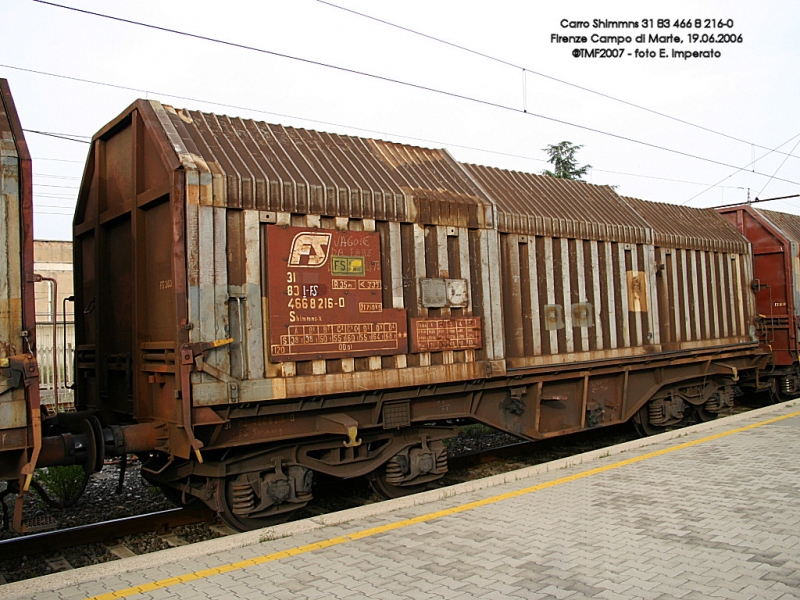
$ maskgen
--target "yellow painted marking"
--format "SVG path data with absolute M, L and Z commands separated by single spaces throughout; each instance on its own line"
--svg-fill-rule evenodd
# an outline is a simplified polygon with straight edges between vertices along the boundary
M 165 580 L 161 580 L 161 584 L 165 586 L 169 586 L 177 584 L 182 582 L 182 581 L 180 577 L 174 577 Z
M 130 596 L 212 576 L 299 555 L 361 539 L 471 510 L 592 476 L 673 452 L 794 417 L 800 416 L 800 410 L 789 414 L 719 433 L 652 452 L 543 483 L 442 510 L 329 539 L 225 565 L 219 567 L 182 575 L 91 597 L 85 600 L 111 600 Z

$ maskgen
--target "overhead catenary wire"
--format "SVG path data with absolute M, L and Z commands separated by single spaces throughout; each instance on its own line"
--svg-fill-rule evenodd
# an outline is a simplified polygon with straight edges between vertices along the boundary
M 756 196 L 760 196 L 773 179 L 775 174 L 782 168 L 788 158 L 789 157 L 785 157 L 781 163 L 775 170 L 772 177 L 767 181 L 759 192 Z M 792 153 L 797 147 L 800 143 L 800 138 L 795 144 L 792 149 Z
M 27 129 L 23 128 L 23 131 L 45 135 L 52 135 L 68 137 L 72 138 L 85 139 L 91 139 L 91 136 L 88 136 L 77 134 L 58 132 L 53 132 Z
M 739 167 L 724 162 L 675 149 L 586 126 L 528 111 L 526 112 L 519 108 L 491 101 L 381 75 L 270 50 L 239 43 L 152 24 L 64 5 L 44 0 L 34 0 L 34 2 L 83 14 L 111 20 L 195 39 L 300 62 L 306 64 L 332 69 L 337 71 L 370 78 L 375 80 L 404 86 L 422 91 L 434 93 L 494 108 L 542 119 L 636 144 L 725 167 L 737 169 Z M 800 186 L 800 183 L 776 177 L 775 179 Z M 770 176 L 766 174 L 754 171 L 754 173 L 766 177 Z
M 451 142 L 418 137 L 311 118 L 266 110 L 177 94 L 169 92 L 164 92 L 99 81 L 4 64 L 0 64 L 1 67 L 44 76 L 144 94 L 160 96 L 237 110 L 245 111 L 344 129 L 362 132 L 383 137 L 410 140 L 418 143 L 433 144 L 439 146 L 456 148 L 519 159 L 549 164 L 549 161 L 525 155 L 473 146 Z M 611 174 L 636 177 L 694 185 L 716 187 L 709 184 L 661 177 L 593 168 L 593 171 Z M 83 164 L 79 161 L 67 161 L 63 159 L 44 158 L 34 160 L 50 160 Z
M 606 173 L 631 177 L 644 178 L 662 181 L 685 184 L 687 185 L 708 186 L 710 184 L 698 182 L 648 175 L 643 175 L 632 173 L 592 168 L 591 171 Z M 728 189 L 746 189 L 742 186 L 724 186 L 718 185 L 717 187 Z
M 45 198 L 51 198 L 62 199 L 75 200 L 78 194 L 67 195 L 63 194 L 59 194 L 39 192 L 34 192 L 34 198 L 38 197 Z
M 25 133 L 31 133 L 46 136 L 62 139 L 69 141 L 81 143 L 90 144 L 90 136 L 80 136 L 76 135 L 42 131 L 22 128 Z M 75 139 L 77 138 L 86 138 L 84 139 Z
M 34 177 L 37 178 L 58 179 L 73 180 L 80 180 L 80 178 L 75 176 L 69 176 L 61 175 L 49 174 L 34 172 Z M 33 160 L 43 160 L 41 159 L 35 159 Z
M 771 151 L 764 154 L 760 157 L 751 161 L 752 162 L 737 169 L 716 183 L 711 185 L 706 189 L 698 193 L 681 203 L 681 205 L 685 205 L 701 195 L 702 195 L 714 188 L 717 187 L 723 182 L 751 166 L 757 161 L 762 159 L 772 153 Z M 787 144 L 796 138 L 800 136 L 800 132 L 779 145 L 778 148 Z
M 318 3 L 362 17 L 402 31 L 428 39 L 512 68 L 521 70 L 523 79 L 523 112 L 527 112 L 527 100 L 525 84 L 527 73 L 551 80 L 583 91 L 616 102 L 692 127 L 739 142 L 770 151 L 770 148 L 670 115 L 614 96 L 537 71 L 525 66 L 481 52 L 465 46 L 388 21 L 326 0 L 314 0 Z M 799 157 L 790 153 L 785 156 Z
M 31 157 L 36 161 L 47 161 L 62 162 L 80 164 L 84 164 L 84 161 L 73 160 L 69 159 L 63 159 L 48 157 Z M 0 65 L 1 66 L 7 66 L 5 65 Z M 10 68 L 15 68 L 13 67 L 7 67 Z
M 785 200 L 786 199 L 800 197 L 800 194 L 793 194 L 789 195 L 771 198 L 766 198 L 762 199 L 757 197 L 752 200 L 747 202 L 747 204 L 752 204 L 764 202 Z M 738 206 L 742 203 L 737 203 L 736 204 L 732 204 L 718 205 L 714 208 L 726 208 L 736 206 Z

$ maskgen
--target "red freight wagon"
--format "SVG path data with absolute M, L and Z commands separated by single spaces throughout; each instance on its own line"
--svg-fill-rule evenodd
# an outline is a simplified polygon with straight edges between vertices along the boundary
M 800 391 L 800 370 L 798 366 L 798 329 L 800 312 L 800 216 L 760 209 L 747 204 L 717 209 L 719 213 L 736 227 L 752 243 L 754 280 L 753 285 L 756 295 L 760 341 L 772 352 L 774 368 L 773 377 L 769 378 L 770 392 L 778 400 L 790 399 Z

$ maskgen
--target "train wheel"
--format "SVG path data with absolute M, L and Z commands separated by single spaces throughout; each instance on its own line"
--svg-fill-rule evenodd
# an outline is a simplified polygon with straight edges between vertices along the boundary
M 797 398 L 800 394 L 800 367 L 795 365 L 789 369 L 778 374 L 770 378 L 768 392 L 771 403 L 779 403 L 791 400 Z
M 427 490 L 432 483 L 440 479 L 447 471 L 447 451 L 442 441 L 427 442 L 424 438 L 420 446 L 410 446 L 393 457 L 370 475 L 371 485 L 376 494 L 384 498 L 389 499 L 406 496 Z
M 200 500 L 197 497 L 189 494 L 184 494 L 181 490 L 165 485 L 160 485 L 159 487 L 166 498 L 178 507 L 193 506 Z
M 277 525 L 288 520 L 312 500 L 313 471 L 302 466 L 286 464 L 279 458 L 273 460 L 273 467 L 229 476 L 217 480 L 216 500 L 221 518 L 230 526 L 241 531 L 245 531 Z
M 650 423 L 649 416 L 649 405 L 647 403 L 633 416 L 632 421 L 637 432 L 642 437 L 646 437 L 658 434 L 666 431 L 666 427 L 655 426 Z
M 371 475 L 370 480 L 370 484 L 374 492 L 380 497 L 384 499 L 393 499 L 410 495 L 425 491 L 429 488 L 429 483 L 407 486 L 401 486 L 392 484 L 387 481 L 387 475 L 385 465 Z
M 707 410 L 702 406 L 695 406 L 694 410 L 696 417 L 698 423 L 708 422 L 714 420 L 718 417 L 718 414 Z
M 776 404 L 782 402 L 781 398 L 779 393 L 772 388 L 770 388 L 767 393 L 767 397 L 769 401 L 769 404 Z
M 243 503 L 248 503 L 249 499 L 243 498 L 242 486 L 238 484 L 236 478 L 227 477 L 221 485 L 225 488 L 220 494 L 220 502 L 222 510 L 219 514 L 220 518 L 229 526 L 239 531 L 250 531 L 281 524 L 286 522 L 294 515 L 296 510 L 302 508 L 305 504 L 272 505 L 267 511 L 263 511 L 256 517 L 249 517 L 243 514 Z
M 777 386 L 778 384 L 777 380 L 773 379 L 772 384 L 767 392 L 770 404 L 776 404 L 784 402 L 792 399 L 792 396 L 787 395 L 783 393 L 779 390 Z
M 698 423 L 707 422 L 716 419 L 722 410 L 733 407 L 733 391 L 729 388 L 720 388 L 706 400 L 704 404 L 693 407 L 694 415 Z

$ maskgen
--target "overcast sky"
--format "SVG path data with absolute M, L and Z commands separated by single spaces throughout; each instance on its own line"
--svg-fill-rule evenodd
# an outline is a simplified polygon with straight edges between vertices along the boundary
M 511 1 L 399 1 L 331 0 L 333 4 L 461 46 L 457 48 L 314 0 L 151 0 L 123 1 L 61 0 L 65 5 L 409 83 L 415 87 L 269 54 L 111 20 L 27 0 L 0 0 L 0 76 L 9 80 L 34 161 L 35 236 L 39 239 L 71 239 L 71 215 L 89 145 L 32 133 L 36 131 L 90 137 L 138 97 L 157 99 L 166 104 L 289 125 L 448 149 L 458 160 L 531 172 L 547 169 L 543 147 L 566 140 L 583 145 L 578 162 L 593 165 L 585 180 L 618 186 L 618 194 L 705 207 L 800 193 L 800 68 L 800 4 L 794 0 L 661 1 L 619 0 Z M 800 197 L 763 204 L 766 208 L 800 214 Z M 594 48 L 622 56 L 572 57 L 575 50 Z M 594 20 L 636 22 L 638 28 L 595 27 Z M 715 57 L 672 58 L 673 51 L 720 53 Z M 553 36 L 586 36 L 587 42 L 553 43 Z M 635 57 L 636 51 L 665 52 L 667 58 Z M 592 36 L 631 36 L 631 41 L 592 40 Z M 649 41 L 651 35 L 678 36 L 681 40 Z M 711 43 L 702 43 L 703 36 L 716 36 Z

